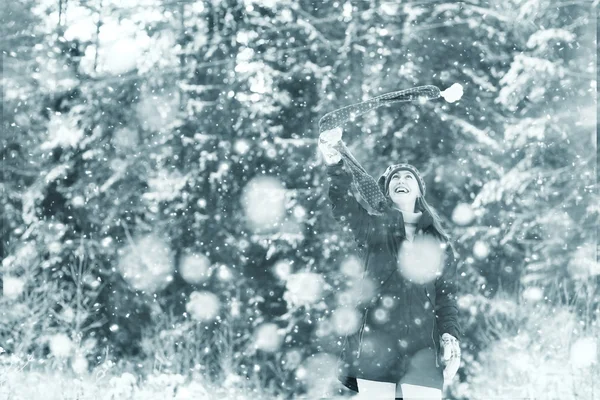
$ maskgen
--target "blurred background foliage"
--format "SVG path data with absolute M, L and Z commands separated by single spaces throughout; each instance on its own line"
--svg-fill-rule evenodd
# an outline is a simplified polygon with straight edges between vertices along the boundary
M 458 399 L 540 392 L 560 369 L 563 396 L 587 394 L 598 375 L 598 284 L 597 233 L 600 205 L 596 191 L 596 1 L 507 0 L 465 1 L 197 0 L 17 0 L 0 5 L 0 48 L 2 52 L 2 155 L 0 344 L 5 365 L 27 358 L 72 375 L 98 374 L 110 365 L 137 378 L 157 372 L 198 377 L 227 386 L 249 382 L 267 393 L 293 396 L 333 386 L 328 368 L 339 352 L 339 330 L 330 317 L 353 282 L 343 265 L 354 261 L 353 244 L 331 217 L 323 162 L 316 149 L 317 120 L 328 111 L 390 91 L 432 83 L 444 89 L 459 82 L 466 92 L 458 104 L 435 101 L 382 108 L 344 126 L 344 140 L 369 172 L 377 176 L 391 163 L 410 162 L 426 175 L 429 202 L 440 212 L 460 253 L 460 308 L 464 330 L 463 365 L 448 394 Z

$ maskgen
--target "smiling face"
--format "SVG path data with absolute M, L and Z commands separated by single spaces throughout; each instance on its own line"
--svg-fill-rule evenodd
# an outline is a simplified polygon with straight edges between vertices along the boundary
M 416 178 L 411 171 L 401 170 L 394 173 L 389 182 L 387 190 L 392 202 L 403 209 L 410 205 L 411 210 L 413 209 L 417 198 L 421 196 L 421 192 Z

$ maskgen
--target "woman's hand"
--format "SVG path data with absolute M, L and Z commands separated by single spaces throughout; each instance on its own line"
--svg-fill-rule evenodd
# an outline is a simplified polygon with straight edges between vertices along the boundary
M 453 336 L 448 333 L 444 333 L 441 338 L 442 356 L 442 363 L 445 367 L 444 372 L 443 370 L 444 379 L 448 381 L 452 380 L 456 374 L 460 365 L 461 355 L 461 351 L 459 343 L 457 339 Z
M 333 146 L 341 140 L 342 136 L 342 129 L 338 127 L 336 128 L 322 132 L 319 137 L 319 142 L 318 146 L 324 157 L 326 163 L 330 165 L 338 163 L 341 159 L 341 155 Z

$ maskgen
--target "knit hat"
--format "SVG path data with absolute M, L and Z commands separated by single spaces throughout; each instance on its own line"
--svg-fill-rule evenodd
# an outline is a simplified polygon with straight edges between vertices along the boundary
M 411 165 L 406 163 L 390 165 L 380 177 L 377 182 L 380 189 L 382 193 L 387 194 L 387 190 L 390 181 L 393 175 L 397 172 L 403 170 L 407 170 L 411 172 L 416 177 L 423 197 L 425 196 L 426 190 L 426 186 L 424 181 L 422 177 L 417 168 Z

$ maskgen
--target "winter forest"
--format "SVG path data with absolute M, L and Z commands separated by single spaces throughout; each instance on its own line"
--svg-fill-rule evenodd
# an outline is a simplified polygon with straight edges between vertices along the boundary
M 332 216 L 325 163 L 318 149 L 319 119 L 327 112 L 389 92 L 431 84 L 444 90 L 457 82 L 465 89 L 460 101 L 405 102 L 378 108 L 343 125 L 343 141 L 375 179 L 391 164 L 406 162 L 418 167 L 428 185 L 427 200 L 441 217 L 458 254 L 459 291 L 457 297 L 462 330 L 460 370 L 443 392 L 447 399 L 600 399 L 600 265 L 598 261 L 597 228 L 600 224 L 600 199 L 597 193 L 596 14 L 599 0 L 14 0 L 0 5 L 0 37 L 2 86 L 0 238 L 0 399 L 292 399 L 349 398 L 354 395 L 336 380 L 334 369 L 342 337 L 358 328 L 352 307 L 362 270 L 354 241 Z

